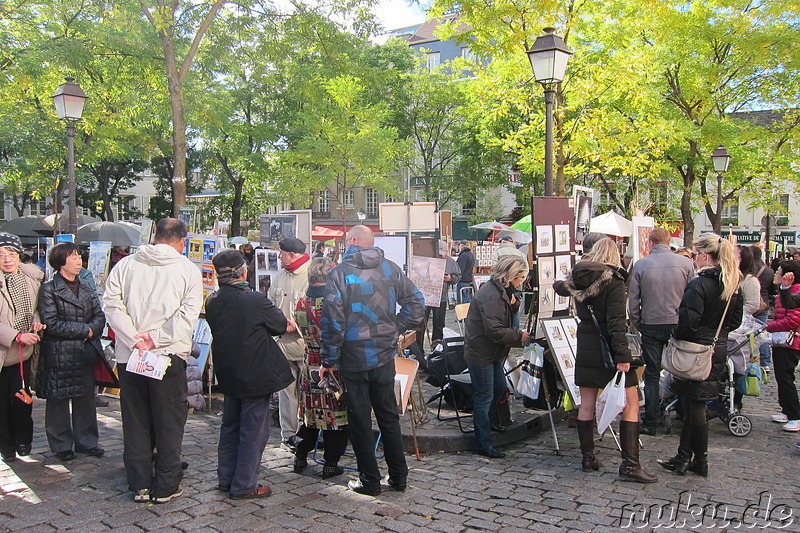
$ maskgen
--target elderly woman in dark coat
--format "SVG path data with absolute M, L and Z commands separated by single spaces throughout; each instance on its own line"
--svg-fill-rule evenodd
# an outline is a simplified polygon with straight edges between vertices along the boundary
M 673 333 L 673 337 L 705 345 L 714 345 L 716 332 L 722 320 L 722 326 L 714 348 L 710 375 L 704 381 L 693 381 L 675 378 L 673 384 L 673 390 L 681 396 L 684 408 L 684 420 L 677 455 L 669 460 L 658 460 L 659 465 L 682 476 L 688 470 L 704 477 L 708 475 L 707 451 L 708 445 L 708 424 L 706 401 L 719 399 L 720 381 L 727 379 L 726 365 L 728 332 L 740 327 L 743 311 L 743 300 L 738 289 L 740 275 L 732 244 L 714 233 L 706 233 L 697 238 L 693 244 L 698 275 L 686 288 L 678 312 L 678 323 Z
M 56 272 L 52 280 L 43 285 L 39 295 L 39 311 L 46 328 L 41 345 L 41 354 L 37 377 L 37 396 L 46 399 L 45 428 L 50 449 L 59 459 L 67 461 L 75 458 L 74 451 L 97 457 L 104 455 L 104 449 L 98 445 L 99 438 L 96 411 L 94 366 L 99 357 L 103 357 L 100 339 L 105 323 L 105 318 L 96 292 L 79 275 L 82 268 L 82 260 L 79 247 L 73 243 L 58 243 L 49 253 L 49 263 Z
M 16 461 L 16 455 L 25 456 L 30 454 L 33 435 L 32 403 L 21 401 L 16 395 L 23 386 L 20 376 L 20 366 L 24 377 L 26 390 L 30 385 L 31 373 L 31 358 L 35 346 L 40 340 L 37 333 L 44 327 L 40 322 L 37 310 L 37 297 L 44 275 L 37 266 L 19 263 L 23 250 L 20 239 L 16 235 L 0 232 L 0 284 L 0 380 L 0 452 L 5 463 Z M 29 397 L 30 391 L 25 390 Z
M 473 419 L 478 453 L 491 458 L 501 458 L 506 455 L 495 449 L 491 437 L 491 414 L 506 388 L 506 381 L 503 363 L 509 352 L 509 347 L 528 342 L 529 333 L 512 327 L 512 318 L 520 304 L 513 295 L 528 273 L 528 263 L 517 255 L 502 256 L 492 268 L 490 281 L 484 284 L 472 300 L 466 320 L 465 355 L 471 378 L 474 396 Z
M 623 461 L 619 468 L 619 476 L 621 480 L 645 483 L 656 482 L 657 478 L 647 473 L 639 464 L 639 418 L 638 379 L 636 373 L 631 368 L 632 359 L 626 336 L 627 328 L 626 308 L 627 302 L 625 281 L 628 275 L 621 266 L 619 253 L 615 243 L 609 238 L 605 237 L 596 242 L 591 249 L 575 267 L 566 281 L 556 281 L 553 288 L 560 295 L 574 297 L 579 322 L 577 332 L 577 350 L 575 368 L 575 382 L 580 388 L 581 400 L 577 426 L 582 455 L 582 467 L 585 472 L 598 470 L 600 465 L 594 454 L 593 422 L 598 391 L 607 385 L 618 371 L 625 373 L 626 403 L 620 424 L 620 443 Z M 601 334 L 591 317 L 593 311 L 613 356 L 615 367 L 606 368 L 601 349 Z

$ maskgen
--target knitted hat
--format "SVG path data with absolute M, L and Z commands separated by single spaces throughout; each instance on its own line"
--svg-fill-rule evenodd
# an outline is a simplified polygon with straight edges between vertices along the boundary
M 4 232 L 0 232 L 0 247 L 9 248 L 15 251 L 19 254 L 22 255 L 24 252 L 20 238 L 18 236 L 8 233 Z

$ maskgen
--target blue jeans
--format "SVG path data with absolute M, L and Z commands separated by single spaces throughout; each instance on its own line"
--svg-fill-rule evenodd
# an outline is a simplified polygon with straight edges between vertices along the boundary
M 467 362 L 472 383 L 474 400 L 473 413 L 473 423 L 475 431 L 476 444 L 478 451 L 489 451 L 494 448 L 491 436 L 491 413 L 495 409 L 506 388 L 506 379 L 502 362 L 485 365 L 478 365 Z
M 457 292 L 457 300 L 459 304 L 470 303 L 472 298 L 472 291 L 465 290 L 462 295 L 462 288 L 473 287 L 473 282 L 460 282 L 456 284 Z
M 394 392 L 395 374 L 395 363 L 391 361 L 386 364 L 366 371 L 354 372 L 341 371 L 341 379 L 345 392 L 351 443 L 356 457 L 361 482 L 365 487 L 380 488 L 381 477 L 375 454 L 375 439 L 372 427 L 372 412 L 380 429 L 385 459 L 390 479 L 397 483 L 405 483 L 408 472 L 402 442 L 402 438 L 396 400 Z
M 645 412 L 642 425 L 653 428 L 657 426 L 660 413 L 660 400 L 659 387 L 662 352 L 670 337 L 671 332 L 675 325 L 660 325 L 650 326 L 642 325 L 639 329 L 641 334 L 642 346 L 642 356 L 645 363 L 644 376 L 645 387 L 644 391 L 645 403 Z
M 220 486 L 230 486 L 230 493 L 239 495 L 249 493 L 257 489 L 263 452 L 266 446 L 270 430 L 270 395 L 252 398 L 240 399 L 225 395 L 218 449 L 218 481 Z
M 759 346 L 760 364 L 763 367 L 772 365 L 772 357 L 771 346 L 769 342 L 765 342 Z M 768 310 L 763 311 L 754 315 L 753 314 L 754 318 L 763 324 L 766 324 L 768 319 Z

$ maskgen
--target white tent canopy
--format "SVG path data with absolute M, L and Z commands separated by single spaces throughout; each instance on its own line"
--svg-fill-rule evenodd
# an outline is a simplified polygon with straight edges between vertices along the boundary
M 632 222 L 613 211 L 609 211 L 590 220 L 589 231 L 622 237 L 631 237 L 633 228 Z

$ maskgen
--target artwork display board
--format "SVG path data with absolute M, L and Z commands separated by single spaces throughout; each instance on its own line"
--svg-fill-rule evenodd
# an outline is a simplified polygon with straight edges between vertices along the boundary
M 631 241 L 632 251 L 633 251 L 631 265 L 633 265 L 637 260 L 649 255 L 649 238 L 650 232 L 654 227 L 654 218 L 646 216 L 634 216 L 632 220 L 633 228 Z
M 537 329 L 538 336 L 546 339 L 552 354 L 552 358 L 572 401 L 575 406 L 581 405 L 580 388 L 575 383 L 575 356 L 577 348 L 577 321 L 573 316 L 557 318 L 542 318 Z
M 407 235 L 394 235 L 392 236 L 376 236 L 374 245 L 384 251 L 384 257 L 398 265 L 406 272 L 408 271 L 407 262 Z
M 565 280 L 571 271 L 575 247 L 575 239 L 574 198 L 552 197 L 533 197 L 532 202 L 532 214 L 531 218 L 533 239 L 532 243 L 535 262 L 534 274 L 536 279 L 533 285 L 536 289 L 535 312 L 537 319 L 552 316 L 554 312 L 565 311 L 569 306 L 569 298 L 557 295 L 552 287 L 556 280 Z
M 379 224 L 382 232 L 433 232 L 438 228 L 439 220 L 435 202 L 415 202 L 411 204 L 405 204 L 401 202 L 385 202 L 379 204 Z
M 573 186 L 573 192 L 575 215 L 575 242 L 583 243 L 584 234 L 588 232 L 589 222 L 593 215 L 593 205 L 594 189 L 580 186 Z
M 87 267 L 91 271 L 97 290 L 97 294 L 103 294 L 105 287 L 105 282 L 108 272 L 109 263 L 111 254 L 112 242 L 97 242 L 90 242 L 89 251 L 89 257 Z
M 443 286 L 446 263 L 446 259 L 416 256 L 412 256 L 411 261 L 411 270 L 409 277 L 411 280 L 422 293 L 424 297 L 426 306 L 433 307 L 439 307 L 441 302 L 442 286 Z
M 268 248 L 278 249 L 279 241 L 288 237 L 297 237 L 297 233 L 298 223 L 296 214 L 285 214 L 271 215 L 265 214 L 260 216 L 260 225 L 259 242 L 261 247 Z
M 294 236 L 302 241 L 306 244 L 307 249 L 306 251 L 310 254 L 312 250 L 312 231 L 313 227 L 312 222 L 312 210 L 291 210 L 281 211 L 280 215 L 296 215 L 297 221 L 296 231 Z
M 255 250 L 255 270 L 254 274 L 255 290 L 264 294 L 267 294 L 273 280 L 280 270 L 279 251 L 275 249 L 269 249 L 259 248 Z

